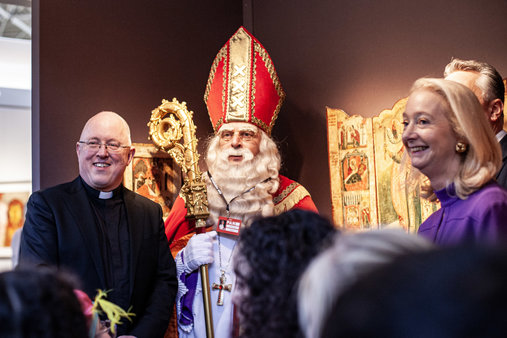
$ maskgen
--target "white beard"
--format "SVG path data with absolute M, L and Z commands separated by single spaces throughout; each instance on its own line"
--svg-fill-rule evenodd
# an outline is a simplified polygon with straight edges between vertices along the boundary
M 230 213 L 229 217 L 241 220 L 243 226 L 249 226 L 257 217 L 265 217 L 274 215 L 274 206 L 271 193 L 275 193 L 279 185 L 278 170 L 274 171 L 268 167 L 269 159 L 260 153 L 255 156 L 246 148 L 236 149 L 214 150 L 212 146 L 207 152 L 216 151 L 216 156 L 208 156 L 216 159 L 212 162 L 207 159 L 208 167 L 214 181 L 230 204 Z M 205 180 L 207 184 L 208 199 L 210 215 L 207 221 L 208 225 L 217 225 L 219 216 L 227 217 L 226 203 L 211 182 L 207 174 Z M 243 161 L 238 164 L 231 164 L 227 158 L 231 155 L 243 155 Z M 243 193 L 252 187 L 256 187 L 247 193 Z M 261 183 L 268 178 L 272 178 L 268 182 Z

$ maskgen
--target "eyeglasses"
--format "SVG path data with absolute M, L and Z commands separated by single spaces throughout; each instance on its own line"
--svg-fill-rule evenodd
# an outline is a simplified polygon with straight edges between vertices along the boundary
M 241 130 L 236 132 L 231 130 L 223 130 L 219 135 L 220 139 L 227 142 L 231 141 L 235 133 L 238 133 L 240 140 L 248 142 L 254 139 L 257 135 L 254 131 L 248 130 Z
M 124 146 L 117 143 L 112 142 L 108 143 L 102 143 L 95 141 L 78 141 L 78 143 L 83 144 L 85 144 L 87 149 L 91 151 L 98 151 L 102 145 L 103 146 L 104 146 L 106 150 L 113 152 L 117 152 L 121 150 L 123 148 L 130 148 L 130 146 Z

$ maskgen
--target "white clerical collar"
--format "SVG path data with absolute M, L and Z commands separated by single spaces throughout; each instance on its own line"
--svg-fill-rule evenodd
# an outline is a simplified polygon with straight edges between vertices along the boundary
M 99 199 L 109 199 L 113 197 L 113 191 L 106 192 L 102 191 L 100 191 L 99 195 Z
M 506 134 L 507 136 L 507 132 L 502 129 L 501 131 L 496 134 L 496 138 L 499 143 Z

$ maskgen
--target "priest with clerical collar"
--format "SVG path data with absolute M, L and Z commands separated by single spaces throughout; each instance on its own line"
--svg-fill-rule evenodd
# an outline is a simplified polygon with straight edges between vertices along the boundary
M 130 309 L 135 315 L 131 322 L 125 319 L 118 329 L 118 335 L 132 337 L 162 337 L 168 325 L 177 288 L 174 261 L 170 254 L 164 231 L 161 206 L 123 187 L 122 182 L 124 172 L 136 150 L 132 147 L 129 127 L 126 121 L 116 113 L 105 111 L 97 114 L 88 120 L 76 145 L 80 176 L 73 181 L 33 193 L 28 201 L 26 218 L 21 239 L 20 256 L 20 266 L 37 265 L 51 265 L 75 273 L 81 281 L 83 289 L 92 300 L 98 289 L 109 290 L 108 299 L 125 309 Z

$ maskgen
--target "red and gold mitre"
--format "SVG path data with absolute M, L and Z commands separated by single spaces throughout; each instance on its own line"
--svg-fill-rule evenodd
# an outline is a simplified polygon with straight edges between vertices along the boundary
M 247 122 L 255 125 L 270 135 L 272 128 L 280 110 L 285 94 L 282 88 L 271 59 L 266 50 L 256 38 L 243 27 L 240 27 L 221 49 L 218 53 L 212 65 L 204 97 L 215 133 L 219 130 L 222 124 L 232 122 Z

